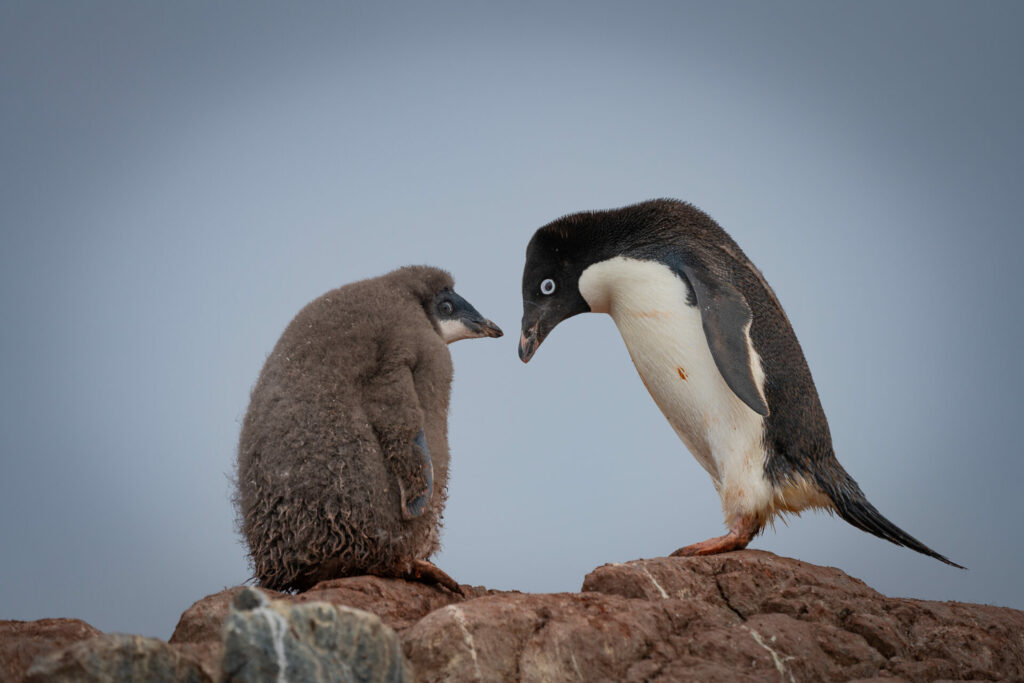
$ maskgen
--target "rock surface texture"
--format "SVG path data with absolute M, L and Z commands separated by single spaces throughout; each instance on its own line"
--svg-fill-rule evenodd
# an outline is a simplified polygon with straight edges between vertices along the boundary
M 586 577 L 580 594 L 524 594 L 464 586 L 465 598 L 435 587 L 376 577 L 356 577 L 325 582 L 298 596 L 235 587 L 204 598 L 185 611 L 168 643 L 83 631 L 84 639 L 56 638 L 48 649 L 26 622 L 0 622 L 0 669 L 4 681 L 38 680 L 43 667 L 109 658 L 123 663 L 125 651 L 144 650 L 170 674 L 157 680 L 278 680 L 276 668 L 258 669 L 259 657 L 276 657 L 271 634 L 280 632 L 313 657 L 334 656 L 338 649 L 315 650 L 344 630 L 334 621 L 354 608 L 379 615 L 378 627 L 363 621 L 369 641 L 381 645 L 392 628 L 401 642 L 408 668 L 398 667 L 388 654 L 373 669 L 385 680 L 450 681 L 838 681 L 874 679 L 914 681 L 953 680 L 1024 681 L 1024 611 L 980 605 L 888 598 L 838 570 L 749 550 L 702 558 L 661 558 L 600 566 Z M 286 631 L 272 631 L 265 614 L 249 625 L 258 631 L 233 644 L 228 621 L 271 605 L 288 625 Z M 238 646 L 261 651 L 242 658 L 258 675 L 239 676 Z M 343 680 L 336 667 L 319 669 L 318 680 Z M 36 658 L 27 679 L 25 673 L 31 656 Z
M 37 656 L 49 653 L 82 640 L 97 636 L 102 633 L 80 619 L 43 619 L 31 622 L 19 621 L 0 621 L 0 681 L 20 681 Z
M 222 660 L 224 680 L 233 683 L 258 683 L 262 681 L 333 681 L 339 683 L 411 683 L 412 679 L 397 636 L 377 615 L 349 607 L 322 602 L 292 603 L 281 600 L 271 601 L 257 589 L 246 588 L 234 598 L 223 630 L 224 654 Z
M 207 683 L 211 680 L 198 662 L 161 640 L 136 635 L 104 634 L 74 644 L 58 651 L 36 658 L 23 680 L 27 683 L 107 683 L 113 681 L 145 681 L 155 683 Z

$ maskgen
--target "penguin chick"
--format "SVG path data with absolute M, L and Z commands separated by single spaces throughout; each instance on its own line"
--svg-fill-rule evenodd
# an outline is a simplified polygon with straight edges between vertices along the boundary
M 711 477 L 722 503 L 728 534 L 675 550 L 674 555 L 704 555 L 744 548 L 775 516 L 815 507 L 834 512 L 859 529 L 958 567 L 890 522 L 870 502 L 835 457 L 828 426 L 809 369 L 790 322 L 762 274 L 723 229 L 693 205 L 673 200 L 653 200 L 615 210 L 572 214 L 538 229 L 528 245 L 522 285 L 524 308 L 519 355 L 527 363 L 548 334 L 560 321 L 585 311 L 611 314 L 646 388 L 682 441 Z
M 293 319 L 270 354 L 253 389 L 239 440 L 235 499 L 240 530 L 245 537 L 254 574 L 261 585 L 274 590 L 305 590 L 322 580 L 359 573 L 427 580 L 461 593 L 457 583 L 425 559 L 439 548 L 439 528 L 447 492 L 449 456 L 446 426 L 453 366 L 447 344 L 460 339 L 503 336 L 500 329 L 454 291 L 449 273 L 432 267 L 412 266 L 335 289 L 309 303 Z

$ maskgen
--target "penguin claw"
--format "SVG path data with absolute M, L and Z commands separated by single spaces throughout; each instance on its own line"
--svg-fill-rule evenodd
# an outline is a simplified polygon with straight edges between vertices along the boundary
M 759 532 L 763 526 L 754 519 L 748 518 L 742 518 L 734 523 L 727 534 L 680 548 L 670 554 L 671 557 L 704 556 L 744 549 Z
M 449 575 L 432 563 L 426 560 L 415 560 L 410 563 L 402 578 L 409 580 L 439 585 L 458 595 L 465 597 L 465 594 L 459 584 L 452 579 Z

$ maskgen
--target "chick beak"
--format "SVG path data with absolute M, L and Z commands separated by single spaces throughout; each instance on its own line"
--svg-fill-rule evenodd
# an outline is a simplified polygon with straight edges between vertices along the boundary
M 479 332 L 481 336 L 485 336 L 491 338 L 503 337 L 503 331 L 493 322 L 485 318 L 481 318 L 472 322 L 476 329 L 474 331 Z

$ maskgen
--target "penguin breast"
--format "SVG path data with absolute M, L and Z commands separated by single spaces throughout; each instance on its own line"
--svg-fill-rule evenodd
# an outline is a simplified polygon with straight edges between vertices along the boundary
M 592 308 L 611 315 L 624 341 L 631 358 L 646 388 L 678 436 L 720 489 L 727 479 L 752 477 L 763 481 L 764 449 L 763 445 L 764 419 L 739 399 L 726 383 L 715 363 L 704 332 L 699 308 L 687 304 L 688 285 L 667 266 L 659 262 L 617 257 L 589 266 L 580 277 L 580 293 Z

